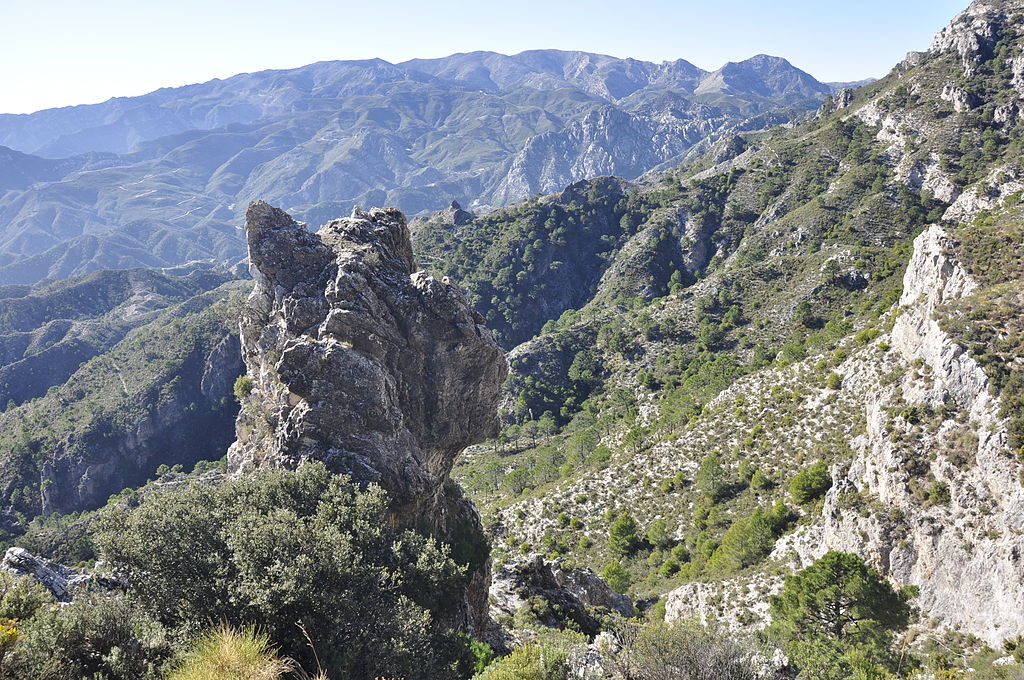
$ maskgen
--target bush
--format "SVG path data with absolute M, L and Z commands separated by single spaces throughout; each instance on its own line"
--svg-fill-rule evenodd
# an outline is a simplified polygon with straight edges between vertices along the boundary
M 839 374 L 832 372 L 828 377 L 826 383 L 826 387 L 831 390 L 839 390 L 842 385 L 842 378 Z
M 43 605 L 54 602 L 54 598 L 46 589 L 33 579 L 21 578 L 5 572 L 0 572 L 0 619 L 8 619 L 17 622 L 29 620 Z
M 385 492 L 373 486 L 364 493 L 318 464 L 308 464 L 295 471 L 264 471 L 214 487 L 196 486 L 183 490 L 152 494 L 136 510 L 106 518 L 97 540 L 104 557 L 129 578 L 129 593 L 166 624 L 190 634 L 201 634 L 211 620 L 238 626 L 257 621 L 283 653 L 310 667 L 314 661 L 298 623 L 308 631 L 329 675 L 357 680 L 378 675 L 447 678 L 454 647 L 432 624 L 432 614 L 456 598 L 465 573 L 441 546 L 415 532 L 393 528 Z
M 233 388 L 234 394 L 239 401 L 242 401 L 249 396 L 254 388 L 254 383 L 252 379 L 249 375 L 243 374 L 236 379 Z
M 618 676 L 640 680 L 688 680 L 705 678 L 719 680 L 755 680 L 764 676 L 755 658 L 756 648 L 744 638 L 737 636 L 728 636 L 694 622 L 678 622 L 667 623 L 656 620 L 645 625 L 619 620 L 614 631 L 619 647 L 609 660 L 609 665 Z
M 657 519 L 648 526 L 646 533 L 646 540 L 653 546 L 657 548 L 666 548 L 671 546 L 674 541 L 665 519 Z
M 723 499 L 728 493 L 729 485 L 726 471 L 722 465 L 720 456 L 715 452 L 705 457 L 702 461 L 695 478 L 695 483 L 697 490 L 713 503 Z
M 750 480 L 749 487 L 755 490 L 763 490 L 768 488 L 772 485 L 770 479 L 760 470 L 756 470 L 753 474 Z
M 587 638 L 579 634 L 566 631 L 541 634 L 535 641 L 517 647 L 507 656 L 491 664 L 479 675 L 475 676 L 475 680 L 566 680 L 569 676 L 569 669 L 568 661 L 571 655 L 586 649 Z
M 774 545 L 776 540 L 790 521 L 792 516 L 789 509 L 780 501 L 769 511 L 758 508 L 749 516 L 736 521 L 729 528 L 722 537 L 721 543 L 712 555 L 707 567 L 711 573 L 725 574 L 733 572 L 756 563 L 766 556 Z
M 819 461 L 799 471 L 790 482 L 790 494 L 793 501 L 799 505 L 805 505 L 821 497 L 832 485 L 832 481 L 827 464 L 823 461 Z
M 610 563 L 602 570 L 601 575 L 608 583 L 611 588 L 618 592 L 623 593 L 628 589 L 631 584 L 631 577 L 629 573 L 621 563 L 616 561 Z
M 33 617 L 24 623 L 22 630 L 24 635 L 4 661 L 2 677 L 11 680 L 67 680 L 81 678 L 101 678 L 105 680 L 140 680 L 159 677 L 172 652 L 165 630 L 155 619 L 132 602 L 120 597 L 94 596 L 80 598 L 68 606 L 45 606 L 36 611 Z

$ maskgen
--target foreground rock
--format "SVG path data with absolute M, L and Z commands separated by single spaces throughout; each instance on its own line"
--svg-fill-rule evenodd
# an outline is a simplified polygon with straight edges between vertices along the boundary
M 587 569 L 565 569 L 560 561 L 548 562 L 538 553 L 527 558 L 507 563 L 495 574 L 490 587 L 490 614 L 494 621 L 507 624 L 518 616 L 525 616 L 544 626 L 556 628 L 573 628 L 592 636 L 601 632 L 601 617 L 610 614 L 632 617 L 636 613 L 630 598 L 613 590 L 606 581 Z M 509 647 L 515 639 L 505 639 L 500 642 Z M 512 626 L 504 625 L 506 631 Z
M 454 624 L 474 630 L 486 620 L 486 591 L 489 578 L 488 548 L 475 508 L 461 497 L 448 475 L 459 451 L 496 433 L 499 390 L 507 372 L 505 358 L 478 316 L 454 286 L 415 270 L 406 219 L 398 210 L 353 211 L 352 217 L 330 221 L 315 234 L 265 202 L 255 202 L 247 211 L 247 233 L 252 273 L 256 283 L 241 320 L 242 351 L 249 377 L 240 384 L 242 407 L 236 424 L 237 440 L 229 452 L 229 467 L 237 473 L 262 467 L 292 468 L 315 459 L 363 484 L 378 483 L 391 494 L 395 521 L 424 526 L 452 542 L 456 558 L 470 566 L 473 581 Z
M 5 572 L 18 577 L 33 579 L 44 587 L 60 602 L 71 602 L 75 591 L 96 587 L 107 591 L 123 588 L 126 583 L 121 579 L 112 575 L 97 573 L 88 573 L 68 567 L 34 555 L 21 547 L 10 547 L 0 561 L 0 572 Z

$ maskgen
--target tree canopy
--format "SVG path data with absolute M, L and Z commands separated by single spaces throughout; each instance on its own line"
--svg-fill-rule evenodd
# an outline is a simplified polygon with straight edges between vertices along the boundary
M 894 635 L 906 629 L 916 613 L 909 602 L 918 592 L 913 585 L 896 590 L 873 568 L 856 555 L 832 551 L 801 571 L 787 576 L 782 593 L 771 598 L 772 622 L 768 634 L 782 643 L 785 650 L 801 673 L 800 677 L 827 680 L 851 677 L 853 670 L 866 665 L 894 670 L 899 661 L 893 650 Z

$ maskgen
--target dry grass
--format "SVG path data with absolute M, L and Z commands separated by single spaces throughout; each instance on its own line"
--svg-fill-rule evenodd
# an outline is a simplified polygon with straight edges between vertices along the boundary
M 194 650 L 187 656 L 180 666 L 169 675 L 167 680 L 278 680 L 295 671 L 296 665 L 289 659 L 280 658 L 272 645 L 268 636 L 251 627 L 237 629 L 224 624 L 201 639 Z

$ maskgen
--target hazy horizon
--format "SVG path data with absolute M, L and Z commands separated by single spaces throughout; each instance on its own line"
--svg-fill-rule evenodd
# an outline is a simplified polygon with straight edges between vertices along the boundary
M 582 51 L 655 62 L 684 59 L 707 71 L 762 53 L 782 57 L 823 82 L 854 81 L 884 75 L 907 51 L 927 49 L 932 35 L 968 4 L 962 0 L 907 0 L 899 5 L 869 0 L 857 6 L 823 7 L 801 0 L 784 0 L 767 7 L 755 0 L 738 0 L 713 6 L 692 1 L 636 0 L 627 12 L 607 0 L 565 2 L 554 5 L 536 0 L 522 0 L 491 15 L 465 0 L 442 0 L 429 6 L 386 0 L 371 5 L 313 0 L 295 0 L 287 13 L 265 0 L 216 3 L 182 0 L 172 7 L 140 5 L 122 0 L 98 0 L 87 5 L 58 0 L 43 7 L 26 5 L 7 9 L 9 25 L 23 28 L 10 34 L 0 49 L 6 63 L 19 65 L 0 72 L 0 113 L 28 113 L 44 109 L 94 103 L 251 72 L 296 68 L 313 62 L 380 58 L 393 63 L 477 51 L 513 54 L 533 49 Z

